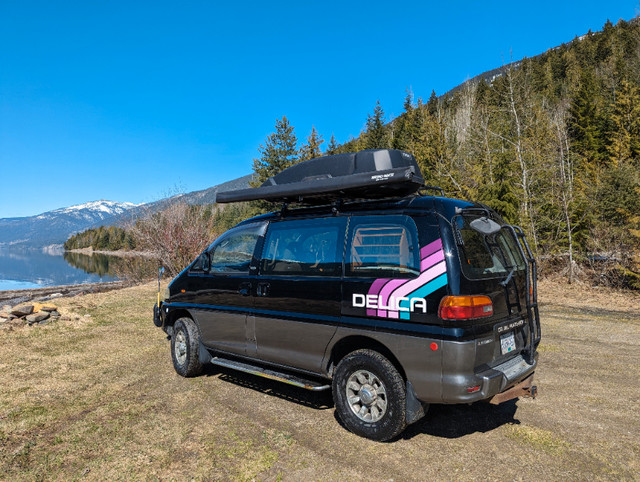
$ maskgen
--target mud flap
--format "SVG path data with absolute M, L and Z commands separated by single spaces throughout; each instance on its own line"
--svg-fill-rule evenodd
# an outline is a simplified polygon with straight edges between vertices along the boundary
M 199 359 L 200 363 L 205 364 L 207 364 L 211 362 L 212 358 L 211 354 L 203 344 L 202 342 L 199 342 L 199 352 L 198 350 Z
M 418 400 L 412 385 L 410 381 L 407 381 L 406 386 L 406 422 L 408 425 L 416 422 L 425 416 L 424 408 L 422 403 Z

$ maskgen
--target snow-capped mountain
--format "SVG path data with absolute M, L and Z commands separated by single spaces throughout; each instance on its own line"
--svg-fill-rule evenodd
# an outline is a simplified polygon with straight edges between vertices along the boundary
M 101 200 L 54 210 L 34 216 L 15 218 L 0 218 L 0 247 L 13 247 L 38 248 L 51 245 L 62 244 L 67 240 L 70 235 L 84 230 L 111 217 L 121 215 L 130 209 L 137 206 L 134 204 Z

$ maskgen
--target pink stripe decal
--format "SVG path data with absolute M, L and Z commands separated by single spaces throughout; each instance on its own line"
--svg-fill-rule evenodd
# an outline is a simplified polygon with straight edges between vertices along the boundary
M 426 271 L 422 273 L 419 277 L 404 284 L 396 289 L 392 294 L 392 295 L 396 300 L 401 297 L 405 297 L 407 295 L 423 286 L 432 280 L 446 272 L 446 263 L 442 261 Z M 389 311 L 389 317 L 391 317 L 392 313 L 395 313 L 397 318 L 398 311 Z
M 421 260 L 427 257 L 437 251 L 443 249 L 442 243 L 442 239 L 436 239 L 436 240 L 432 242 L 421 248 L 420 253 Z
M 421 260 L 421 272 L 423 272 L 439 262 L 444 261 L 444 252 L 445 251 L 441 250 Z

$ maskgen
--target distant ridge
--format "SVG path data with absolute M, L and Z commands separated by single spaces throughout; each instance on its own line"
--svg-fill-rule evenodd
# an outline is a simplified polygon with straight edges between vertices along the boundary
M 150 203 L 136 205 L 132 203 L 101 200 L 58 209 L 33 216 L 10 218 L 0 218 L 0 248 L 17 248 L 40 249 L 55 245 L 62 245 L 72 235 L 92 227 L 116 225 L 122 225 L 150 212 L 154 212 L 160 210 L 172 202 L 179 199 L 189 204 L 214 204 L 218 191 L 224 191 L 247 188 L 252 175 L 248 175 L 202 190 L 178 195 Z
M 64 243 L 70 234 L 84 229 L 88 226 L 105 220 L 121 214 L 137 206 L 131 203 L 121 203 L 112 201 L 100 200 L 50 211 L 35 216 L 0 219 L 0 248 L 5 247 L 43 247 Z

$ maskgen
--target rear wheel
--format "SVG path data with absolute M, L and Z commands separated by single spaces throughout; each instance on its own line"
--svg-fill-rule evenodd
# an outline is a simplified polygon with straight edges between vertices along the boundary
M 175 322 L 173 332 L 171 339 L 171 349 L 174 368 L 178 374 L 184 377 L 190 377 L 195 376 L 201 373 L 203 368 L 199 358 L 199 334 L 198 329 L 194 321 L 189 318 L 180 318 Z
M 339 362 L 334 375 L 332 388 L 337 413 L 346 427 L 355 434 L 377 441 L 386 441 L 398 435 L 406 427 L 406 390 L 404 380 L 392 363 L 377 351 L 363 349 L 352 352 Z

